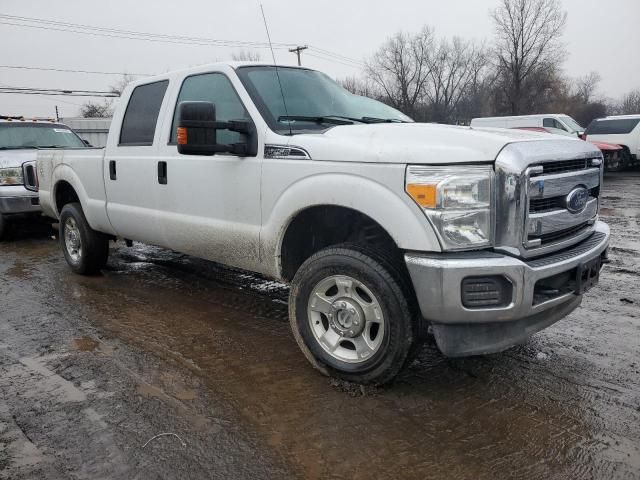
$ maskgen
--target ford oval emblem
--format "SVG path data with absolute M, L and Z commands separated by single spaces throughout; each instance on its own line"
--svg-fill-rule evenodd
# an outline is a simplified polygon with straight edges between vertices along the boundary
M 588 189 L 584 187 L 580 186 L 575 188 L 567 195 L 566 200 L 566 207 L 569 212 L 576 214 L 582 212 L 586 207 L 589 197 L 590 193 Z

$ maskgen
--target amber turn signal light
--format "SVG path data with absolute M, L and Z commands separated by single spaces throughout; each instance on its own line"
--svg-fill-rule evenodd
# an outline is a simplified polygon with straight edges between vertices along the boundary
M 181 145 L 186 145 L 187 143 L 187 129 L 184 127 L 178 127 L 177 130 L 177 143 Z
M 406 184 L 406 190 L 407 192 L 415 202 L 423 208 L 436 208 L 436 194 L 437 190 L 436 185 L 424 184 Z

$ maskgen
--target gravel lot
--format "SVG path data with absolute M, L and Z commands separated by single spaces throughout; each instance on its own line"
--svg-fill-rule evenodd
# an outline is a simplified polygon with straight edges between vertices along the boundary
M 78 277 L 69 272 L 48 225 L 15 225 L 9 239 L 0 246 L 0 479 L 63 478 L 85 479 L 222 478 L 334 478 L 338 479 L 417 478 L 640 479 L 640 174 L 636 172 L 605 176 L 602 216 L 612 227 L 611 263 L 604 269 L 600 283 L 572 315 L 522 345 L 501 354 L 454 360 L 443 357 L 432 343 L 426 345 L 416 361 L 388 388 L 367 388 L 331 381 L 309 367 L 288 331 L 286 286 L 183 255 L 137 243 L 131 249 L 117 243 L 102 277 Z

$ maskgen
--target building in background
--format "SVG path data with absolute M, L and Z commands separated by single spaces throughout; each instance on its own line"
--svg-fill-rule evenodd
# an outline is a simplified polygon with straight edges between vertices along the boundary
M 105 147 L 108 133 L 112 118 L 94 118 L 72 117 L 60 118 L 60 121 L 68 126 L 73 130 L 84 140 L 88 141 L 92 146 L 99 147 Z

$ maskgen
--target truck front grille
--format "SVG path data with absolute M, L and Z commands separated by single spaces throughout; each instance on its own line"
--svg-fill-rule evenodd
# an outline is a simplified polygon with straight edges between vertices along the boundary
M 496 160 L 496 174 L 497 204 L 495 240 L 496 249 L 525 258 L 541 257 L 573 246 L 587 238 L 594 229 L 599 207 L 599 190 L 602 173 L 602 155 L 596 148 L 586 142 L 569 142 L 564 141 L 513 144 L 503 150 Z M 584 200 L 583 192 L 578 189 L 587 189 L 586 204 L 576 206 L 575 199 Z M 570 210 L 567 204 L 572 200 L 574 209 Z

